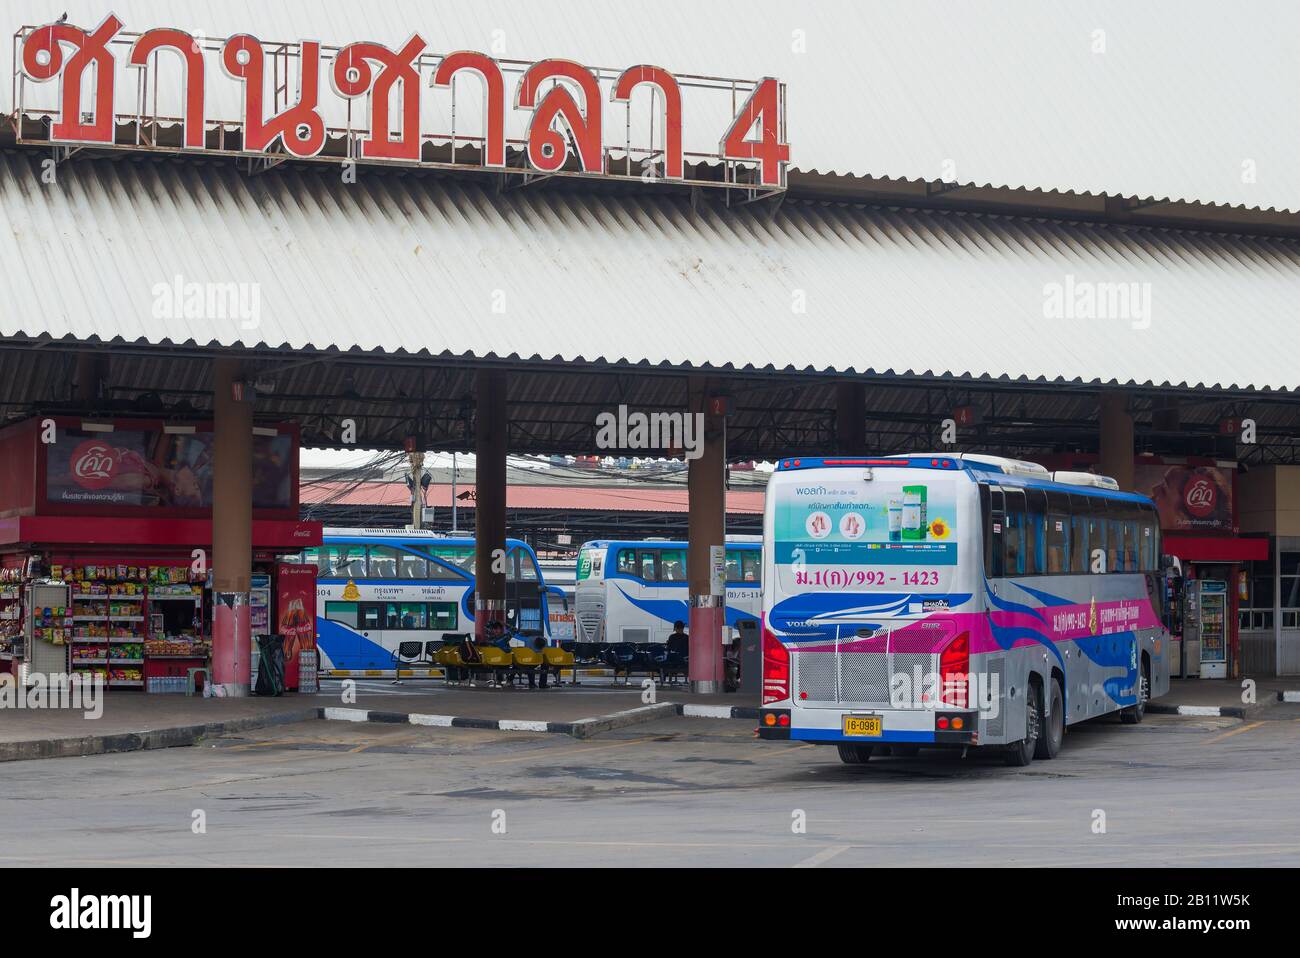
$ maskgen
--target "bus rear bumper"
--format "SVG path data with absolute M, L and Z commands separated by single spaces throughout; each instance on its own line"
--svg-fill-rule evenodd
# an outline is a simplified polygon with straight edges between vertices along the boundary
M 979 744 L 977 712 L 964 710 L 830 709 L 761 709 L 757 736 L 766 740 L 791 740 L 815 743 L 897 744 L 971 746 Z M 873 736 L 844 734 L 844 720 L 846 716 L 878 716 L 881 720 L 881 733 Z M 770 713 L 776 717 L 774 724 L 768 724 L 766 717 Z M 961 728 L 952 728 L 956 720 L 960 720 Z M 784 715 L 788 725 L 781 723 Z

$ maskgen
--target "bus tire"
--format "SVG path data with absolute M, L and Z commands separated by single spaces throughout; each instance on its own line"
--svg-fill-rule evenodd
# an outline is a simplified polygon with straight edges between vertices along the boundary
M 865 764 L 871 757 L 873 750 L 873 746 L 856 744 L 838 744 L 837 749 L 841 761 L 846 764 Z
M 892 756 L 899 757 L 916 757 L 920 750 L 919 746 L 905 745 L 893 745 L 890 747 Z
M 1144 717 L 1146 704 L 1150 693 L 1149 662 L 1144 658 L 1140 674 L 1137 701 L 1134 705 L 1121 710 L 1120 715 L 1122 722 L 1126 724 L 1139 724 Z
M 1031 683 L 1027 687 L 1025 699 L 1026 703 L 1026 737 L 1010 746 L 1004 754 L 1004 759 L 1009 766 L 1018 767 L 1028 766 L 1033 760 L 1041 727 L 1041 686 Z
M 1053 676 L 1050 687 L 1049 712 L 1041 726 L 1043 730 L 1035 747 L 1034 759 L 1049 760 L 1055 758 L 1059 752 L 1062 744 L 1065 727 L 1063 696 L 1059 680 Z

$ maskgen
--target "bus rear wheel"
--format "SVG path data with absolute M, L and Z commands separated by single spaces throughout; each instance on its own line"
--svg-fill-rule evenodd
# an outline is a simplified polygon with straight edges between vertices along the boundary
M 1121 721 L 1126 724 L 1139 724 L 1144 717 L 1146 704 L 1149 698 L 1150 694 L 1149 665 L 1144 661 L 1140 677 L 1136 699 L 1136 703 L 1132 706 L 1122 709 L 1120 713 Z
M 1043 730 L 1035 747 L 1034 758 L 1042 760 L 1049 760 L 1055 758 L 1059 752 L 1063 741 L 1065 723 L 1062 692 L 1059 680 L 1053 676 L 1051 683 L 1048 713 L 1041 724 Z
M 871 757 L 874 747 L 870 745 L 846 744 L 838 744 L 837 749 L 841 761 L 846 764 L 865 764 Z
M 1042 709 L 1041 704 L 1041 687 L 1031 683 L 1026 688 L 1026 737 L 1008 748 L 1003 757 L 1007 764 L 1014 767 L 1026 767 L 1033 761 L 1041 728 Z

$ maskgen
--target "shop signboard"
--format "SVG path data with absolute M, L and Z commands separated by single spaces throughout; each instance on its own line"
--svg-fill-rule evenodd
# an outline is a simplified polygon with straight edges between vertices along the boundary
M 1209 465 L 1159 464 L 1140 463 L 1134 469 L 1135 490 L 1152 498 L 1159 514 L 1161 528 L 1169 532 L 1234 534 L 1233 469 Z
M 129 515 L 146 509 L 149 515 L 167 514 L 196 516 L 210 513 L 213 503 L 214 473 L 214 434 L 207 428 L 187 427 L 186 431 L 174 431 L 157 422 L 118 421 L 107 431 L 102 425 L 70 420 L 58 422 L 52 440 L 39 445 L 38 493 L 43 493 L 43 512 Z M 274 435 L 253 435 L 253 509 L 263 516 L 297 516 L 297 431 L 288 427 Z
M 766 193 L 784 190 L 791 149 L 785 138 L 786 87 L 774 77 L 745 79 L 680 73 L 645 63 L 612 68 L 589 66 L 556 57 L 532 61 L 510 60 L 471 50 L 435 52 L 417 31 L 396 49 L 361 38 L 344 38 L 338 46 L 312 40 L 264 41 L 245 32 L 220 39 L 149 24 L 126 24 L 111 13 L 95 26 L 58 22 L 15 30 L 18 142 L 251 157 L 468 169 L 508 175 L 589 176 Z M 723 175 L 701 170 L 703 165 L 724 166 Z

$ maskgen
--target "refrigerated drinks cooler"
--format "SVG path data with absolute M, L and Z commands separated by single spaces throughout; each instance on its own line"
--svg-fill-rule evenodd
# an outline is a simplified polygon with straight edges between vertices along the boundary
M 1220 580 L 1204 579 L 1187 582 L 1184 591 L 1184 622 L 1180 676 L 1205 678 L 1227 678 L 1228 605 L 1227 582 Z

